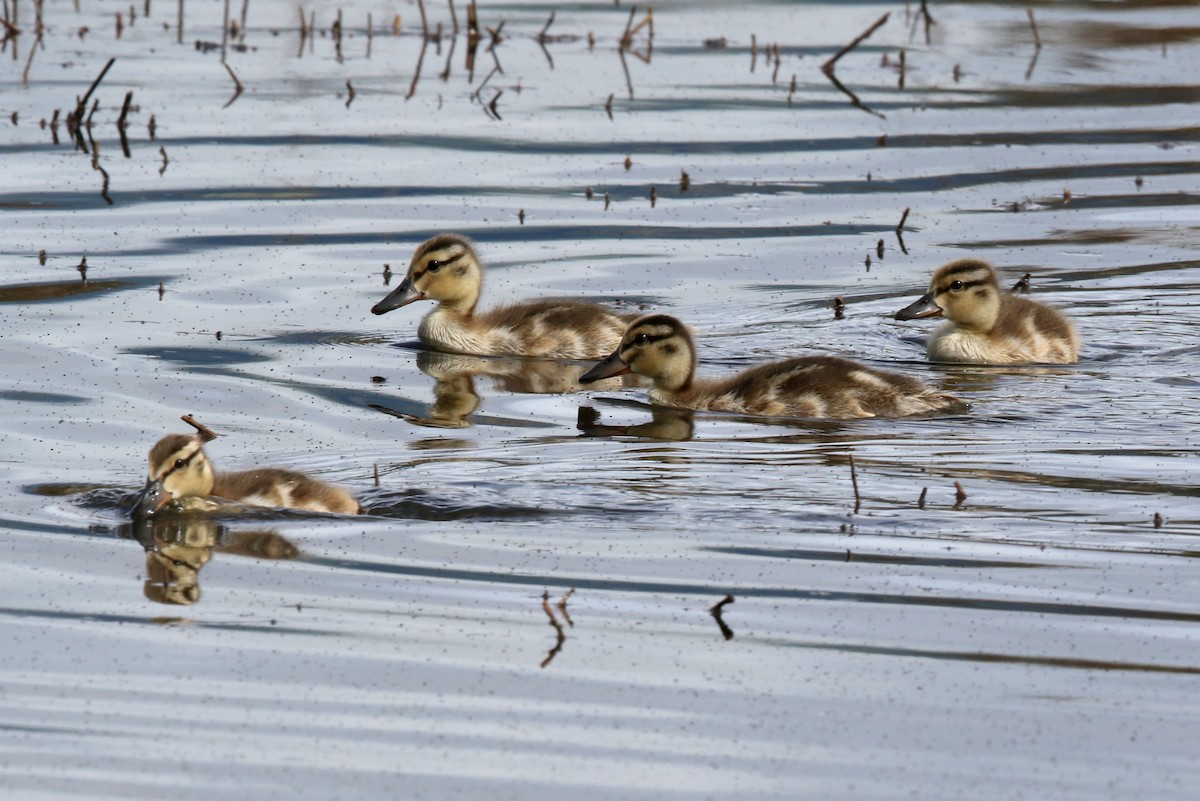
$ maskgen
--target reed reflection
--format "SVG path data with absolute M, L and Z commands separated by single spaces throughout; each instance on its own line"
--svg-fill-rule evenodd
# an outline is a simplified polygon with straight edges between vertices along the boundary
M 116 529 L 119 536 L 137 540 L 145 550 L 146 566 L 143 593 L 148 600 L 167 605 L 193 605 L 201 599 L 199 573 L 211 560 L 215 551 L 263 559 L 292 559 L 300 555 L 299 547 L 272 529 L 234 531 L 208 516 L 197 514 L 182 514 L 142 519 Z

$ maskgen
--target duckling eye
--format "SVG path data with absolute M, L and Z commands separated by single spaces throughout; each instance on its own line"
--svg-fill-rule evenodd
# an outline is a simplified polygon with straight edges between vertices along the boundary
M 186 461 L 182 458 L 176 460 L 174 465 L 175 469 L 182 469 L 186 465 Z
M 642 345 L 646 343 L 649 339 L 648 335 L 644 333 L 640 333 L 635 336 L 633 340 L 633 344 L 638 345 Z
M 435 259 L 428 262 L 427 270 L 431 272 L 436 272 L 443 266 L 443 262 Z
M 950 291 L 956 292 L 961 291 L 964 287 L 963 281 L 955 280 L 949 286 Z

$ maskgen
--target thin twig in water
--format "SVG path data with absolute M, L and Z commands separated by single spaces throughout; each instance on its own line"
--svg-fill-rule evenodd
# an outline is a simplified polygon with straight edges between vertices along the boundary
M 833 72 L 837 61 L 843 56 L 855 48 L 872 34 L 888 20 L 890 12 L 883 15 L 873 24 L 861 34 L 840 50 L 823 64 L 821 68 L 827 75 Z
M 561 650 L 566 638 L 563 628 L 556 618 L 550 605 L 548 591 L 544 591 L 543 598 L 543 608 L 547 615 L 550 623 L 556 632 L 556 642 L 540 665 L 543 669 L 548 666 L 555 657 Z
M 129 112 L 133 95 L 132 89 L 127 92 L 117 124 L 122 149 L 123 153 L 126 158 L 131 158 L 131 153 L 126 132 L 128 111 Z
M 569 599 L 574 593 L 576 589 L 572 588 L 567 591 L 557 603 L 556 606 L 560 613 L 567 622 L 569 626 L 573 628 L 573 622 L 568 613 L 567 608 L 567 603 Z
M 861 498 L 858 485 L 855 462 L 853 454 L 849 454 L 849 461 L 852 483 L 855 499 L 855 504 L 854 513 L 859 513 L 861 506 Z
M 1032 8 L 1027 8 L 1027 14 L 1034 38 L 1035 48 L 1039 50 L 1041 49 L 1042 45 L 1034 13 Z
M 160 146 L 160 154 L 162 158 L 162 163 L 159 171 L 160 177 L 164 174 L 167 167 L 169 163 L 169 159 L 166 152 L 164 147 Z
M 900 220 L 896 228 L 896 232 L 899 236 L 901 234 L 906 221 L 909 215 L 910 211 L 910 207 L 906 207 L 903 212 Z
M 925 508 L 927 492 L 928 492 L 928 488 L 924 487 L 921 492 L 918 499 L 918 508 L 923 509 Z
M 554 70 L 554 63 L 551 55 L 546 46 L 547 38 L 547 32 L 555 18 L 555 12 L 552 10 L 547 21 L 537 37 L 537 41 L 543 53 L 547 59 L 551 70 Z
M 191 414 L 181 416 L 181 420 L 195 428 L 202 442 L 209 442 L 220 436 L 201 423 L 195 420 Z
M 422 67 L 428 44 L 428 38 L 423 38 L 417 65 L 410 86 L 409 90 L 405 97 L 406 102 L 414 96 L 420 77 Z
M 429 32 L 428 24 L 423 0 L 417 0 L 419 11 L 421 17 L 423 37 L 428 40 L 430 35 Z
M 38 48 L 43 42 L 43 33 L 39 31 L 33 44 L 30 49 L 29 55 L 23 73 L 23 85 L 28 86 L 29 74 L 33 58 Z
M 349 79 L 346 82 L 346 86 L 348 93 L 348 97 L 345 105 L 348 109 L 355 98 L 356 93 Z
M 227 108 L 235 102 L 240 96 L 244 90 L 244 87 L 231 67 L 227 62 L 223 64 L 227 70 L 230 76 L 233 80 L 235 84 L 235 92 L 223 107 L 223 108 Z
M 710 608 L 709 612 L 716 621 L 725 640 L 730 640 L 734 638 L 734 631 L 723 621 L 723 608 L 727 605 L 735 602 L 735 597 L 728 593 L 722 600 Z

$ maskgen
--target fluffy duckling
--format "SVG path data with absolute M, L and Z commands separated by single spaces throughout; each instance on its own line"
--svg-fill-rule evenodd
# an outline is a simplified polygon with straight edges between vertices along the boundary
M 216 473 L 202 448 L 200 437 L 176 434 L 161 438 L 149 452 L 149 471 L 147 483 L 138 498 L 134 513 L 135 519 L 151 515 L 173 500 L 212 496 L 248 505 L 291 508 L 319 512 L 357 514 L 362 512 L 360 504 L 345 490 L 311 478 L 299 472 L 275 468 L 266 468 L 227 473 Z
M 1073 326 L 1061 312 L 1018 295 L 1002 292 L 992 265 L 978 259 L 961 259 L 945 264 L 934 273 L 928 293 L 895 314 L 897 320 L 908 320 L 942 315 L 949 320 L 929 337 L 927 344 L 928 358 L 939 361 L 993 364 L 1046 363 L 1074 363 L 1078 361 L 1079 341 Z
M 635 321 L 626 331 L 617 350 L 580 378 L 581 384 L 630 371 L 652 378 L 654 385 L 649 394 L 651 403 L 678 408 L 733 412 L 741 414 L 846 419 L 882 416 L 893 417 L 947 410 L 962 411 L 967 405 L 957 398 L 932 390 L 915 378 L 871 368 L 843 358 L 826 356 L 804 357 L 763 365 L 723 379 L 707 380 L 695 379 L 696 357 L 692 338 L 681 321 L 667 315 L 651 315 Z
M 398 287 L 370 309 L 377 316 L 421 299 L 436 300 L 439 305 L 422 319 L 418 331 L 419 338 L 434 349 L 463 354 L 525 356 L 548 358 L 589 359 L 602 357 L 615 347 L 631 318 L 600 306 L 567 299 L 550 299 L 500 307 L 477 315 L 475 311 L 482 287 L 483 269 L 470 241 L 461 235 L 443 233 L 421 244 L 414 253 L 406 277 Z

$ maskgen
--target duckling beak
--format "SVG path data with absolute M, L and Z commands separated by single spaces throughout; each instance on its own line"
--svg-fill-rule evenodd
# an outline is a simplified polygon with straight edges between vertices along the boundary
M 151 516 L 165 505 L 173 500 L 172 494 L 164 489 L 161 480 L 148 480 L 146 485 L 137 498 L 134 506 L 132 515 L 135 520 Z
M 939 316 L 944 312 L 935 302 L 933 292 L 926 294 L 908 306 L 896 312 L 894 316 L 897 320 L 908 320 Z
M 410 279 L 406 277 L 399 286 L 384 298 L 373 306 L 371 310 L 373 314 L 380 315 L 413 302 L 425 299 L 425 295 L 414 287 Z
M 622 375 L 631 372 L 630 366 L 621 359 L 618 351 L 615 351 L 602 361 L 596 364 L 578 379 L 580 384 L 586 384 L 602 379 Z

